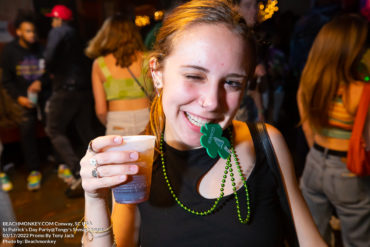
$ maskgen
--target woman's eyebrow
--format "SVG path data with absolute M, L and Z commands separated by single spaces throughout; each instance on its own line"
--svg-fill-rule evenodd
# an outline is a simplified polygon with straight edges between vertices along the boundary
M 195 65 L 182 65 L 184 66 L 180 66 L 180 68 L 187 69 L 194 69 L 202 71 L 206 73 L 210 72 L 209 71 L 209 70 L 203 67 Z M 226 77 L 233 77 L 242 78 L 246 78 L 247 76 L 247 75 L 235 73 L 231 73 L 226 75 L 228 76 Z
M 187 69 L 188 68 L 193 69 L 200 70 L 207 73 L 209 72 L 209 70 L 205 68 L 195 65 L 184 65 L 180 67 L 183 68 Z
M 235 77 L 246 78 L 247 76 L 248 75 L 233 73 L 229 74 L 228 73 L 227 77 Z

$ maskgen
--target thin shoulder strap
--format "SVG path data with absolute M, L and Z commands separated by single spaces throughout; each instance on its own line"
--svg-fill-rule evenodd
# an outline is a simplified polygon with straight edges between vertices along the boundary
M 298 247 L 299 243 L 295 229 L 293 219 L 288 201 L 286 194 L 285 187 L 283 182 L 279 164 L 278 163 L 277 158 L 267 131 L 266 128 L 265 123 L 259 122 L 257 123 L 247 123 L 249 129 L 255 146 L 264 152 L 268 165 L 272 172 L 278 184 L 277 192 L 279 196 L 281 207 L 286 217 L 288 223 L 285 227 L 287 232 L 287 238 L 290 247 Z
M 105 78 L 108 79 L 112 78 L 112 76 L 106 64 L 103 56 L 102 56 L 100 57 L 99 57 L 97 61 L 98 61 L 98 64 Z
M 131 76 L 135 81 L 140 88 L 145 94 L 148 99 L 150 99 L 150 97 L 146 90 L 145 89 L 135 76 L 129 68 L 130 67 L 126 67 L 129 72 Z

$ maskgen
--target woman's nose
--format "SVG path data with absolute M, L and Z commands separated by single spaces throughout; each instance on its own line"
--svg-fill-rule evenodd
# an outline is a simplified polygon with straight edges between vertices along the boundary
M 217 109 L 219 107 L 220 103 L 220 95 L 221 91 L 218 87 L 214 86 L 210 87 L 204 88 L 204 91 L 199 101 L 201 107 L 208 111 L 213 111 Z

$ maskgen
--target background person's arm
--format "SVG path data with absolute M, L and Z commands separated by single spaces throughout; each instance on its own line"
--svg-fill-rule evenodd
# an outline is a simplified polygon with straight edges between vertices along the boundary
M 302 129 L 306 138 L 307 143 L 309 147 L 312 147 L 314 143 L 314 133 L 308 121 L 307 120 L 302 122 Z M 303 93 L 301 88 L 299 88 L 297 95 L 297 101 L 300 118 L 301 120 L 305 118 L 306 111 L 305 113 L 302 102 Z

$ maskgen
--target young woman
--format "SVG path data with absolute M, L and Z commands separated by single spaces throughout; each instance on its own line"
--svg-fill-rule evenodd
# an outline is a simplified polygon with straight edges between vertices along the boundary
M 329 222 L 334 209 L 340 219 L 342 235 L 344 246 L 368 246 L 370 242 L 370 177 L 358 177 L 347 169 L 345 160 L 348 148 L 355 116 L 361 95 L 364 83 L 358 80 L 356 74 L 358 63 L 365 48 L 365 43 L 367 38 L 368 24 L 362 17 L 355 15 L 344 15 L 334 19 L 322 28 L 314 42 L 301 78 L 300 87 L 298 93 L 298 104 L 303 126 L 302 126 L 308 143 L 311 148 L 307 157 L 302 179 L 302 192 L 320 232 L 328 243 L 330 239 L 330 229 Z M 367 122 L 365 129 L 370 127 Z
M 264 157 L 263 151 L 255 149 L 247 125 L 233 120 L 240 103 L 247 80 L 254 73 L 255 54 L 254 45 L 245 23 L 226 0 L 194 0 L 178 7 L 166 18 L 158 34 L 154 52 L 149 62 L 152 78 L 158 92 L 151 107 L 150 124 L 146 133 L 157 136 L 156 146 L 158 150 L 154 164 L 150 200 L 137 205 L 121 204 L 119 212 L 114 204 L 113 221 L 114 237 L 110 232 L 111 224 L 105 196 L 111 187 L 124 183 L 130 175 L 139 172 L 136 163 L 139 152 L 104 152 L 105 147 L 121 144 L 123 141 L 121 136 L 108 136 L 96 138 L 91 142 L 89 150 L 81 161 L 81 174 L 86 203 L 85 218 L 88 233 L 83 238 L 85 246 L 111 246 L 115 237 L 118 246 L 133 246 L 133 230 L 136 208 L 139 208 L 141 220 L 140 235 L 140 246 L 283 246 L 283 238 L 281 212 L 274 179 Z M 298 188 L 287 148 L 280 133 L 271 126 L 267 127 L 277 154 L 286 186 L 300 245 L 305 246 L 325 246 L 314 224 Z M 219 124 L 234 148 L 240 165 L 240 174 L 236 172 L 234 181 L 222 181 L 225 170 L 225 164 L 229 163 L 237 171 L 235 160 L 228 162 L 223 159 L 211 158 L 200 144 L 200 128 L 206 123 Z M 186 210 L 173 197 L 195 211 L 213 211 L 205 216 L 197 215 Z M 241 216 L 238 217 L 233 190 L 239 195 Z M 93 177 L 91 161 L 98 163 L 97 170 L 100 176 Z M 216 198 L 221 198 L 215 211 L 210 210 Z M 163 167 L 168 171 L 164 179 Z M 242 222 L 250 215 L 248 223 Z
M 145 59 L 144 54 L 144 46 L 139 32 L 133 22 L 128 19 L 123 15 L 118 13 L 107 19 L 95 37 L 90 42 L 86 50 L 86 54 L 91 58 L 95 58 L 92 70 L 92 76 L 93 90 L 95 102 L 95 111 L 100 122 L 106 126 L 106 134 L 127 135 L 131 135 L 141 133 L 145 128 L 149 120 L 149 107 L 150 101 L 148 97 L 152 91 L 152 83 L 145 83 L 143 63 Z

